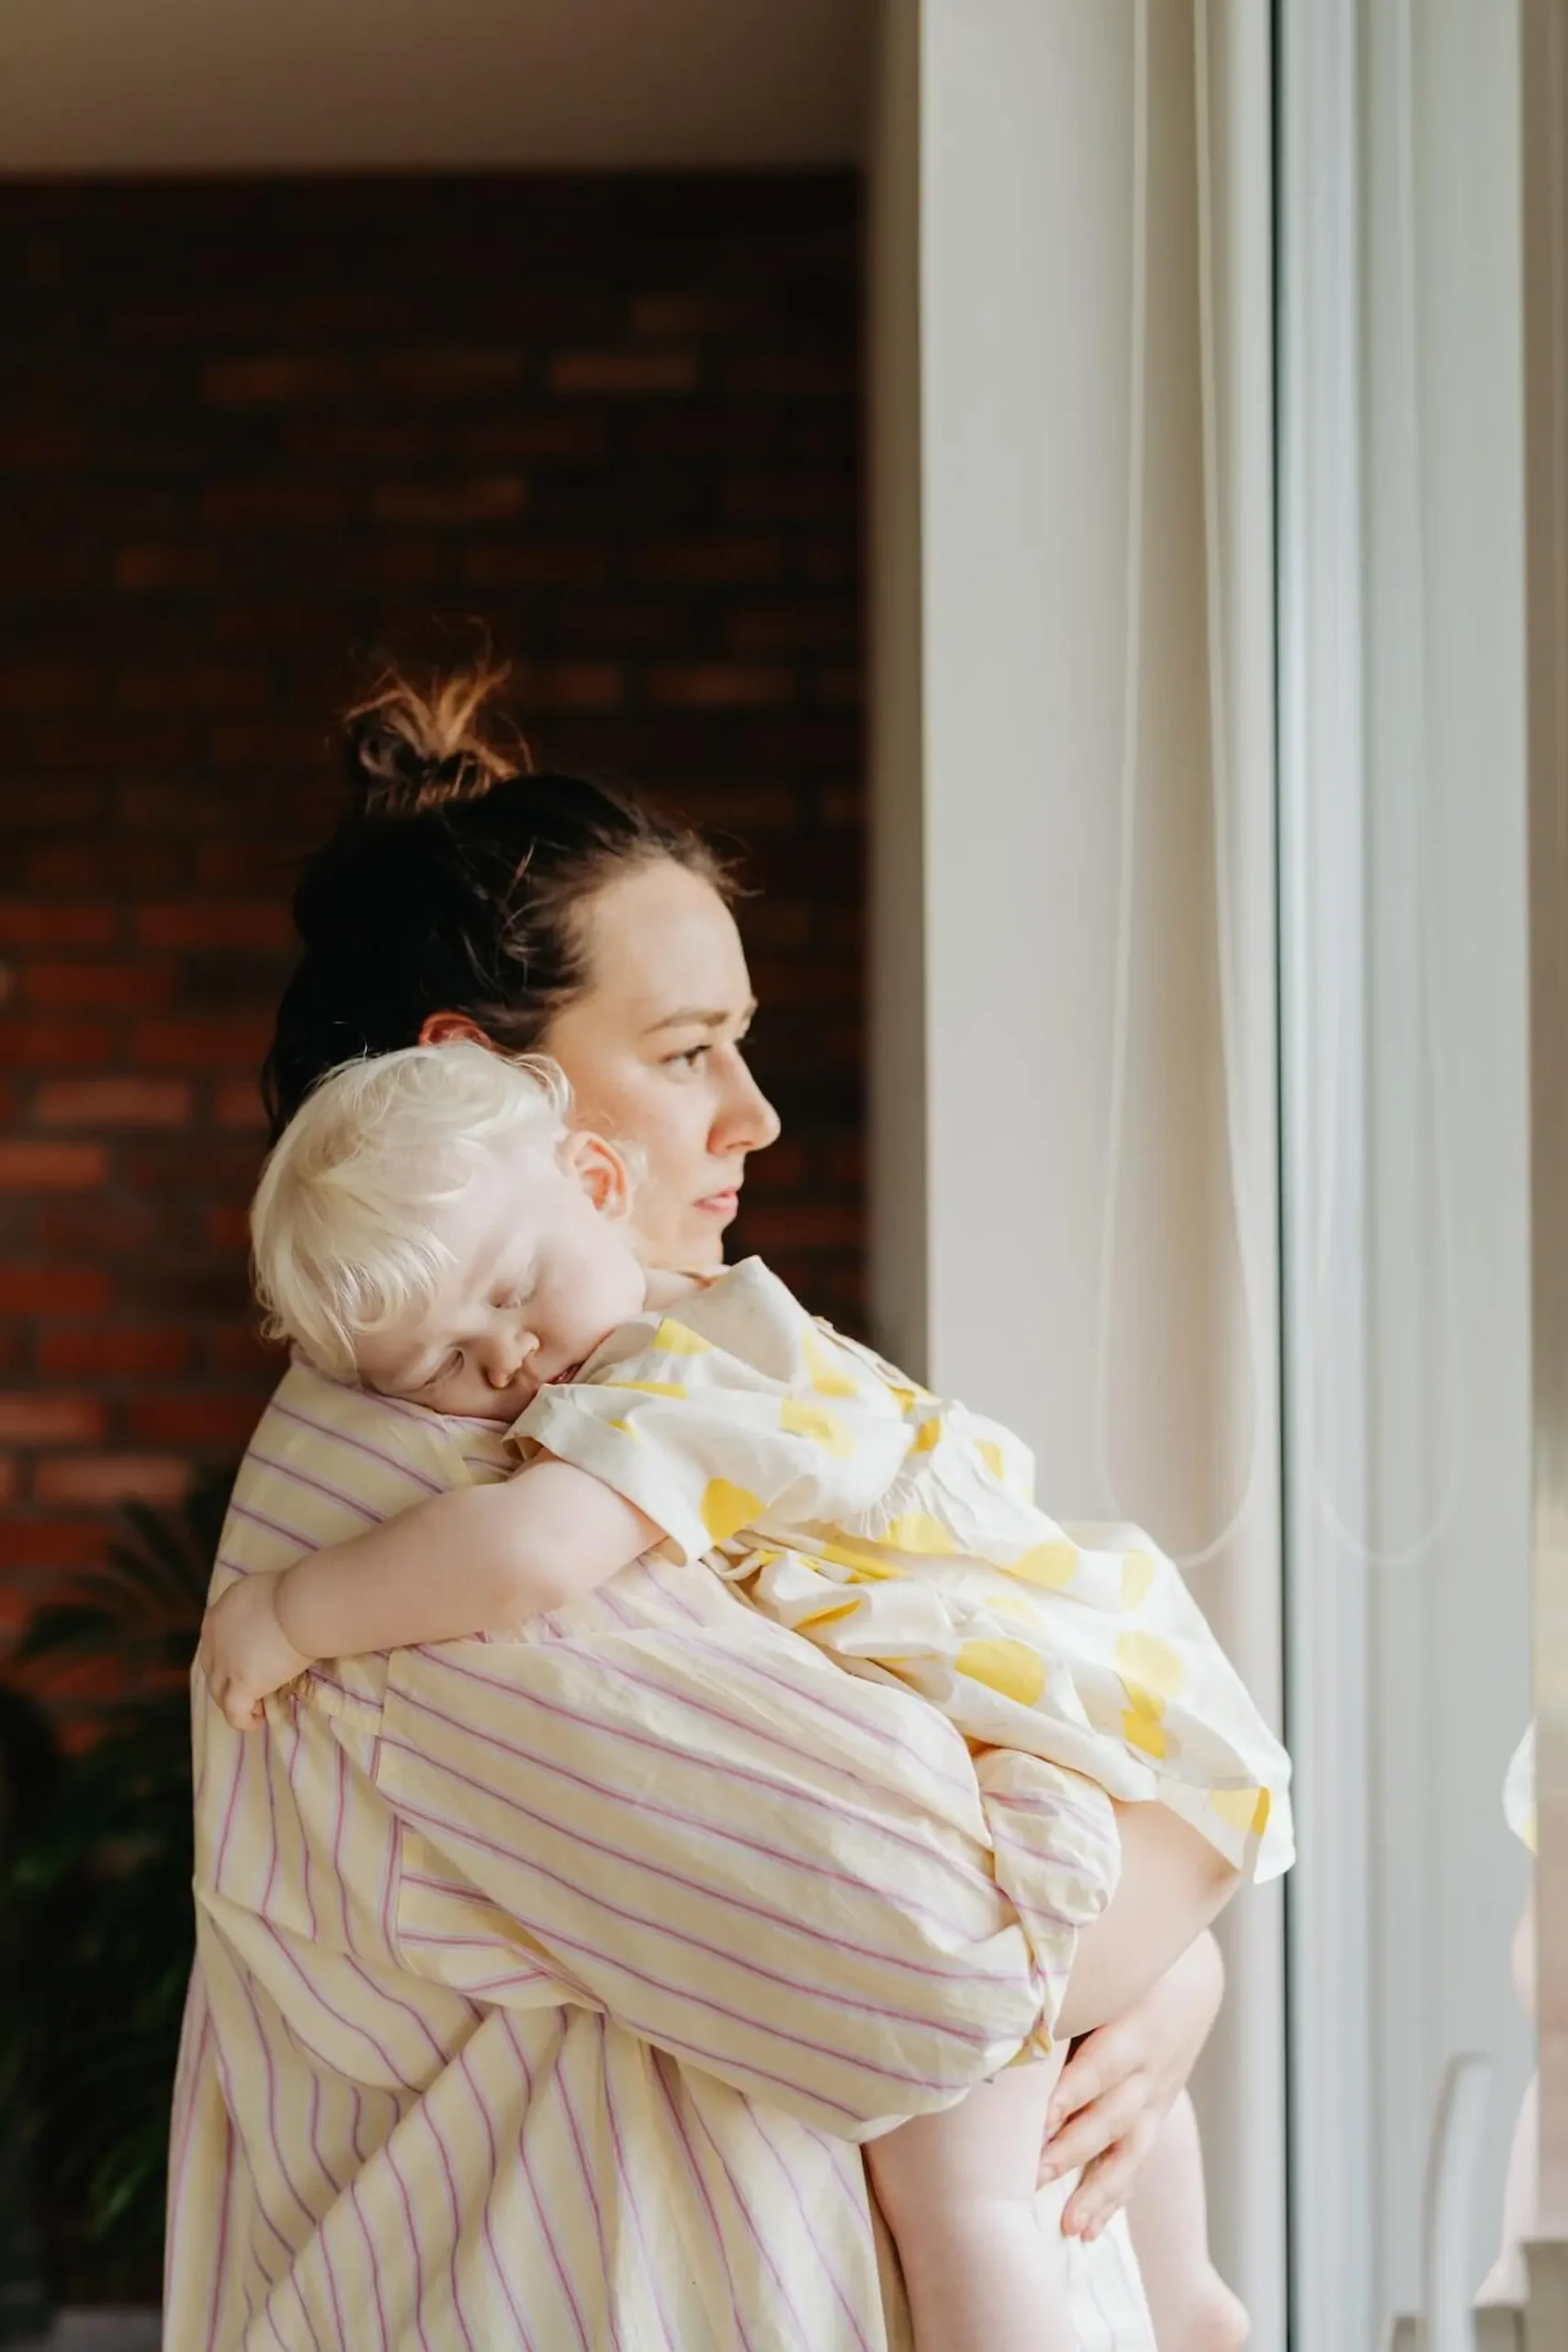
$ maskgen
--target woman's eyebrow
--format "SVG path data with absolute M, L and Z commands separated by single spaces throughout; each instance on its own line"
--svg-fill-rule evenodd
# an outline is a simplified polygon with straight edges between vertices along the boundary
M 667 1014 L 649 1024 L 642 1034 L 649 1036 L 670 1027 L 694 1025 L 710 1028 L 719 1028 L 737 1016 L 728 1011 L 699 1008 L 683 1008 Z M 740 1010 L 739 1019 L 748 1022 L 757 1012 L 756 999 L 750 999 Z

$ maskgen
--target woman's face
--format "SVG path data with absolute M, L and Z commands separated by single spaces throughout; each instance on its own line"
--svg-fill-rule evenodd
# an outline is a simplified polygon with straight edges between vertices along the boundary
M 780 1121 L 751 1077 L 741 1048 L 755 1008 L 735 921 L 711 884 L 673 861 L 662 858 L 610 883 L 595 897 L 587 918 L 587 988 L 551 1024 L 541 1044 L 560 1064 L 575 1093 L 574 1122 L 637 1149 L 643 1163 L 635 1182 L 634 1219 L 643 1254 L 650 1265 L 702 1272 L 722 1262 L 724 1231 L 737 1213 L 747 1156 L 776 1139 Z

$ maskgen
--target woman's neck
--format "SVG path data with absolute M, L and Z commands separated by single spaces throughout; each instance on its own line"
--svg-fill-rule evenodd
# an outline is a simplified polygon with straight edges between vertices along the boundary
M 663 1311 L 695 1293 L 706 1288 L 715 1276 L 704 1276 L 660 1269 L 648 1272 L 647 1305 L 650 1310 Z

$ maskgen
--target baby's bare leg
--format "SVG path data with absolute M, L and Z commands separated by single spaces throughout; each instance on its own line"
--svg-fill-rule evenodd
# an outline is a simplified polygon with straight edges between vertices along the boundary
M 1116 1808 L 1122 1851 L 1121 1879 L 1106 1912 L 1082 1931 L 1055 2030 L 1075 2036 L 1120 2015 L 1146 1994 L 1223 1906 L 1239 1882 L 1238 1874 L 1198 1830 L 1156 1803 Z M 1201 2147 L 1190 2103 L 1184 2095 L 1176 2104 L 1145 2165 L 1128 2215 L 1161 2352 L 1227 2352 L 1247 2341 L 1247 2314 L 1208 2263 Z
M 1071 2040 L 1122 2015 L 1145 1996 L 1218 1913 L 1241 1882 L 1239 1874 L 1197 1829 L 1156 1802 L 1114 1806 L 1122 1849 L 1121 1877 L 1106 1911 L 1080 1931 L 1067 1990 L 1052 2031 Z
M 1035 2212 L 1036 2180 L 1046 2107 L 1060 2067 L 1059 2056 L 1045 2063 L 1013 2066 L 941 2113 L 913 2119 L 867 2146 L 866 2157 L 877 2199 L 897 2247 L 910 2304 L 918 2352 L 1076 2352 L 1057 2242 L 1040 2228 Z
M 1233 2352 L 1248 2339 L 1247 2312 L 1215 2270 L 1209 2257 L 1201 2148 L 1191 2099 L 1185 2091 L 1177 2098 L 1142 2169 L 1128 2211 L 1129 2224 L 1160 2352 Z

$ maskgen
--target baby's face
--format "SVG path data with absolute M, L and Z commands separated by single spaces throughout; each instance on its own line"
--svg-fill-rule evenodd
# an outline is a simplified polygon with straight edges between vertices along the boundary
M 647 1278 L 630 1245 L 624 1170 L 615 1156 L 592 1136 L 573 1135 L 556 1159 L 536 1143 L 502 1145 L 460 1196 L 441 1210 L 432 1228 L 454 1260 L 430 1304 L 358 1346 L 358 1371 L 367 1386 L 448 1414 L 513 1421 L 541 1386 L 572 1374 L 613 1329 L 643 1310 Z

